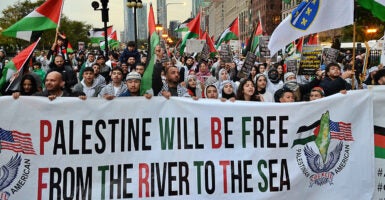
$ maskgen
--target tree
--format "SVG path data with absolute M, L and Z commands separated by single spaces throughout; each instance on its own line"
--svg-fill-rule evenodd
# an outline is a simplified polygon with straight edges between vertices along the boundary
M 361 42 L 370 40 L 374 39 L 378 39 L 382 37 L 383 36 L 384 28 L 383 22 L 379 19 L 373 16 L 369 10 L 365 9 L 358 5 L 355 6 L 355 11 L 356 35 L 356 41 L 361 41 Z M 353 25 L 352 25 L 343 29 L 343 36 L 342 41 L 352 41 L 353 35 Z M 375 28 L 377 29 L 377 33 L 369 34 L 365 31 L 370 28 Z
M 25 0 L 23 1 L 19 1 L 3 10 L 2 13 L 2 17 L 0 17 L 0 31 L 5 30 L 10 26 L 18 21 L 30 13 L 36 8 L 42 4 L 43 4 L 45 0 L 38 0 L 34 3 L 29 0 Z M 87 44 L 89 40 L 87 36 L 88 30 L 91 30 L 91 25 L 78 21 L 72 21 L 62 14 L 61 19 L 61 23 L 59 29 L 59 31 L 63 33 L 67 36 L 68 40 L 72 45 L 74 49 L 78 49 L 78 41 L 83 41 Z M 14 52 L 18 49 L 28 46 L 30 43 L 26 41 L 14 38 L 7 37 L 0 35 L 0 46 L 2 46 L 7 50 L 5 51 Z M 40 49 L 49 49 L 54 41 L 55 35 L 56 30 L 48 30 L 44 31 L 40 42 L 37 48 Z

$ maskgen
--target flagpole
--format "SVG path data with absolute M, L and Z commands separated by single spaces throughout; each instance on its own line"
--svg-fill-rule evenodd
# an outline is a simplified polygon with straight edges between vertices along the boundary
M 60 12 L 58 22 L 58 27 L 57 29 L 58 31 L 61 23 L 61 17 L 64 4 L 64 1 L 66 0 L 63 0 L 62 3 Z
M 356 24 L 354 20 L 353 22 L 353 49 L 352 60 L 353 58 L 352 65 L 352 70 L 354 73 L 355 69 L 355 64 L 356 48 Z M 353 75 L 351 84 L 352 88 L 352 90 L 354 90 L 355 80 L 355 75 Z
M 35 45 L 30 53 L 30 54 L 27 59 L 24 60 L 21 68 L 16 72 L 14 73 L 20 73 L 20 71 L 22 71 L 24 67 L 24 66 L 27 62 L 27 61 L 31 59 L 32 52 L 36 49 L 36 47 L 38 44 L 41 38 L 40 36 L 35 43 Z M 13 79 L 5 90 L 7 92 L 12 85 L 13 83 L 17 78 L 17 77 Z M 20 77 L 24 75 L 22 74 L 18 74 L 18 78 L 20 75 Z
M 370 54 L 370 47 L 367 41 L 365 41 L 366 52 L 365 53 L 365 59 L 363 68 L 361 73 L 360 74 L 359 79 L 360 77 L 360 87 L 365 80 L 367 71 L 368 62 Z

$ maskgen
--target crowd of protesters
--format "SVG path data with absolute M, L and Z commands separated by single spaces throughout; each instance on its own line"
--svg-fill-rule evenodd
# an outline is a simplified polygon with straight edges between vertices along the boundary
M 351 89 L 365 89 L 369 85 L 385 85 L 385 70 L 382 65 L 369 67 L 366 77 L 352 71 L 352 57 L 348 54 L 335 62 L 321 67 L 314 76 L 303 75 L 299 76 L 291 72 L 286 72 L 286 66 L 280 56 L 275 64 L 268 59 L 264 62 L 256 61 L 247 78 L 240 78 L 236 76 L 242 67 L 244 58 L 237 55 L 229 62 L 222 61 L 219 56 L 207 59 L 202 58 L 199 54 L 181 56 L 176 51 L 172 52 L 168 49 L 164 49 L 160 46 L 155 46 L 155 55 L 150 55 L 145 51 L 138 51 L 135 42 L 128 42 L 125 49 L 121 52 L 115 51 L 110 52 L 106 58 L 101 51 L 90 51 L 66 52 L 66 41 L 65 36 L 59 34 L 48 54 L 45 50 L 35 52 L 20 73 L 15 73 L 1 90 L 2 95 L 11 95 L 16 99 L 22 96 L 46 96 L 51 100 L 63 96 L 76 96 L 84 100 L 92 97 L 112 100 L 117 97 L 144 96 L 149 99 L 153 96 L 162 96 L 168 99 L 173 96 L 192 98 L 197 101 L 202 98 L 215 99 L 222 101 L 237 101 L 286 102 L 311 101 L 338 93 L 344 93 Z M 147 66 L 149 57 L 155 57 L 152 78 L 152 88 L 141 93 L 141 85 L 144 81 L 143 76 Z M 0 70 L 9 62 L 4 50 L 0 50 Z M 362 54 L 355 58 L 356 65 L 362 64 Z M 13 84 L 19 76 L 19 83 Z

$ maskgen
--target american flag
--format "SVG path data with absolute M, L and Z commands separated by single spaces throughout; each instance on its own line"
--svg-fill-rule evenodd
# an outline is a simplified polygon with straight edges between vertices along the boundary
M 339 122 L 335 122 L 331 120 L 330 121 L 329 126 L 330 124 L 330 130 L 331 138 L 334 139 L 349 141 L 354 141 L 352 134 L 351 127 L 351 123 Z
M 1 128 L 0 129 L 0 149 L 4 149 L 13 151 L 19 153 L 29 154 L 36 155 L 35 151 L 34 151 L 31 138 L 31 134 L 27 133 L 22 133 L 14 130 L 12 131 L 5 130 Z

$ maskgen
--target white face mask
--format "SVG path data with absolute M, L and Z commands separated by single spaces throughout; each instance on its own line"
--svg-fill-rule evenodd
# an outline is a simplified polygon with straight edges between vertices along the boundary
M 294 80 L 290 80 L 292 81 L 287 81 L 285 84 L 286 87 L 293 91 L 295 91 L 299 88 L 299 84 Z

